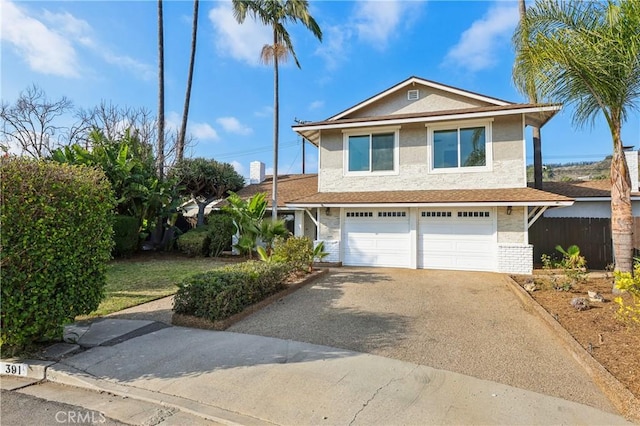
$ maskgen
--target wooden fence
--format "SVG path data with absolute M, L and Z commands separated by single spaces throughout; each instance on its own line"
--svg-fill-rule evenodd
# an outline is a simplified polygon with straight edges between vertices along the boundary
M 574 244 L 580 246 L 581 254 L 586 257 L 588 269 L 603 269 L 613 262 L 610 219 L 592 218 L 551 218 L 541 217 L 529 228 L 529 241 L 534 247 L 534 264 L 541 264 L 540 258 L 542 254 L 561 256 L 555 249 L 556 245 L 560 245 L 564 248 Z
M 541 265 L 540 255 L 544 254 L 561 256 L 555 249 L 555 245 L 560 245 L 565 249 L 569 246 L 575 244 L 579 246 L 587 261 L 588 269 L 603 269 L 614 262 L 614 258 L 611 237 L 610 219 L 606 218 L 552 218 L 540 217 L 529 230 L 529 243 L 534 245 L 534 264 Z M 640 217 L 634 217 L 634 231 L 633 242 L 636 256 L 640 256 Z

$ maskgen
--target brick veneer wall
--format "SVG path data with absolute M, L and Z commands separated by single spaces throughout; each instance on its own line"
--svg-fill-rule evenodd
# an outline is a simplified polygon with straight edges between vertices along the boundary
M 498 244 L 498 272 L 521 274 L 531 274 L 533 270 L 533 246 L 526 244 Z
M 337 240 L 324 240 L 324 251 L 328 253 L 328 256 L 323 259 L 324 262 L 340 262 L 340 242 Z M 314 243 L 314 247 L 321 241 L 317 240 Z

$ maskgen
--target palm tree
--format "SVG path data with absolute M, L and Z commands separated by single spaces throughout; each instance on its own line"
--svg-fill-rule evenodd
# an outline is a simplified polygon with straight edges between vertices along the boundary
M 163 5 L 162 0 L 158 0 L 158 52 L 159 56 L 158 65 L 158 131 L 156 167 L 159 180 L 162 180 L 164 175 L 164 129 L 165 125 L 164 112 L 164 53 L 163 20 Z
M 573 120 L 575 125 L 592 124 L 601 112 L 609 127 L 613 144 L 613 154 L 611 166 L 611 222 L 616 270 L 631 273 L 633 244 L 632 239 L 633 221 L 630 198 L 630 178 L 621 140 L 621 129 L 632 110 L 637 110 L 640 97 L 640 38 L 637 33 L 640 26 L 640 3 L 636 0 L 624 0 L 604 2 L 585 2 L 578 0 L 548 0 L 539 2 L 527 11 L 525 19 L 519 26 L 513 38 L 516 49 L 516 59 L 513 72 L 516 85 L 525 93 L 530 82 L 534 82 L 539 98 L 574 105 Z
M 264 46 L 261 53 L 262 61 L 268 63 L 272 61 L 274 66 L 274 152 L 272 202 L 272 220 L 277 221 L 277 186 L 278 164 L 279 118 L 279 62 L 283 61 L 290 53 L 293 57 L 296 64 L 300 69 L 300 65 L 292 44 L 289 33 L 285 27 L 286 23 L 302 23 L 318 40 L 322 41 L 322 32 L 315 20 L 308 12 L 308 0 L 233 0 L 234 16 L 239 23 L 243 23 L 248 13 L 265 25 L 272 27 L 273 33 L 273 44 Z
M 190 100 L 194 67 L 195 59 L 197 36 L 199 0 L 194 0 L 191 46 L 191 50 L 188 75 L 184 106 L 180 131 L 178 135 L 176 150 L 176 163 L 180 162 L 183 158 L 184 154 L 185 141 L 185 137 L 188 118 Z
M 538 189 L 542 189 L 542 165 L 541 142 L 541 132 L 539 126 L 532 126 L 533 151 L 534 153 L 534 187 Z M 520 21 L 522 25 L 522 29 L 521 33 L 522 37 L 522 42 L 525 46 L 528 42 L 528 32 L 525 20 L 526 12 L 526 7 L 525 0 L 519 0 L 519 9 Z M 526 92 L 530 104 L 536 104 L 538 101 L 535 85 L 535 81 L 527 81 Z

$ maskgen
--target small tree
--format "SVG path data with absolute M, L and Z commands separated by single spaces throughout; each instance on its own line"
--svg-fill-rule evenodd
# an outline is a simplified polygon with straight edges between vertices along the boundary
M 141 141 L 127 129 L 121 138 L 114 140 L 109 139 L 100 131 L 94 129 L 89 136 L 91 151 L 77 144 L 60 148 L 54 151 L 52 155 L 53 160 L 62 163 L 99 167 L 103 170 L 109 181 L 116 200 L 116 213 L 134 217 L 138 219 L 139 232 L 144 239 L 153 230 L 159 219 L 175 208 L 174 204 L 178 198 L 173 192 L 174 186 L 171 182 L 162 182 L 156 177 L 154 167 L 154 160 L 151 146 Z
M 244 178 L 236 172 L 234 168 L 228 163 L 223 163 L 213 160 L 209 160 L 202 158 L 197 158 L 193 159 L 185 159 L 177 163 L 171 172 L 171 176 L 174 177 L 180 187 L 180 192 L 184 195 L 189 196 L 198 204 L 198 212 L 197 227 L 204 225 L 204 215 L 205 207 L 214 200 L 223 198 L 228 192 L 240 190 L 244 185 Z
M 260 234 L 260 226 L 266 210 L 267 204 L 265 193 L 257 193 L 248 200 L 244 200 L 232 191 L 227 199 L 229 205 L 223 207 L 223 210 L 232 216 L 238 237 L 238 241 L 235 246 L 242 254 L 246 254 L 251 257 L 253 251 L 257 245 L 257 241 Z

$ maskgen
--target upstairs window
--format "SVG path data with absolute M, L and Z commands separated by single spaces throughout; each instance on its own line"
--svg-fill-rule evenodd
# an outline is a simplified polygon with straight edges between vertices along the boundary
M 435 171 L 445 171 L 449 170 L 454 171 L 463 169 L 476 170 L 480 168 L 488 168 L 490 161 L 490 129 L 489 125 L 477 125 L 473 126 L 467 126 L 440 128 L 430 130 L 431 154 L 431 169 Z
M 397 169 L 396 165 L 397 161 L 398 131 L 384 131 L 386 132 L 361 134 L 349 134 L 345 136 L 346 152 L 346 172 L 359 174 L 393 172 Z

